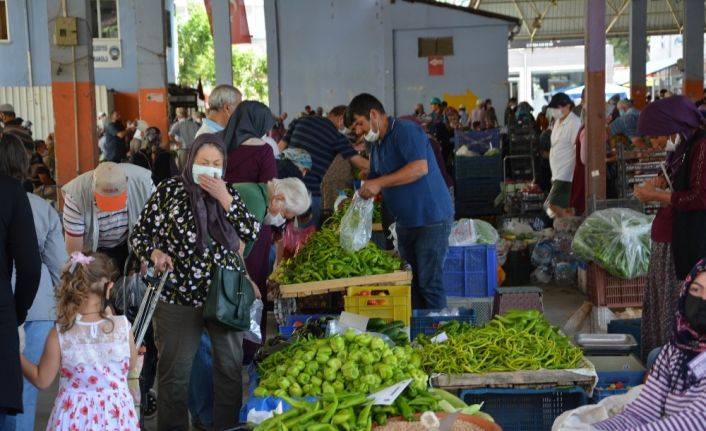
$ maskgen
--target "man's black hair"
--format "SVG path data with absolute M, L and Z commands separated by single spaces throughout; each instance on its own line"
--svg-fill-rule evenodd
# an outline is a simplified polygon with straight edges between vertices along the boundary
M 374 109 L 383 114 L 385 113 L 382 103 L 374 96 L 366 93 L 361 93 L 353 98 L 349 104 L 347 114 L 352 119 L 354 115 L 362 116 L 369 120 L 369 115 L 371 110 Z

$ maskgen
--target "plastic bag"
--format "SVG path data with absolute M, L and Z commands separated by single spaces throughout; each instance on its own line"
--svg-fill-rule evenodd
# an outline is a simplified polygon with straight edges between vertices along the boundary
M 261 299 L 255 299 L 250 308 L 250 326 L 248 330 L 244 332 L 244 339 L 248 340 L 256 344 L 262 344 L 262 334 L 260 324 L 262 316 L 264 305 Z
M 651 226 L 653 218 L 629 209 L 619 208 L 613 208 L 595 212 L 589 216 L 581 225 L 577 231 L 571 246 L 573 253 L 581 259 L 594 262 L 613 275 L 622 278 L 631 279 L 647 273 L 651 248 Z
M 493 226 L 486 222 L 481 220 L 469 219 L 459 219 L 453 226 L 449 238 L 449 246 L 463 246 L 479 244 L 496 244 L 499 239 L 499 235 Z
M 138 272 L 119 278 L 115 284 L 115 288 L 112 289 L 111 298 L 114 305 L 118 308 L 120 312 L 127 315 L 135 308 L 139 308 L 146 290 L 146 286 Z
M 299 228 L 292 222 L 288 222 L 285 227 L 282 238 L 283 253 L 284 257 L 290 257 L 296 255 L 299 251 L 306 243 L 316 230 L 315 224 L 304 228 Z
M 374 209 L 374 203 L 373 199 L 365 199 L 360 197 L 356 192 L 341 221 L 339 238 L 343 249 L 350 252 L 355 252 L 366 246 L 370 240 L 372 235 L 372 220 Z

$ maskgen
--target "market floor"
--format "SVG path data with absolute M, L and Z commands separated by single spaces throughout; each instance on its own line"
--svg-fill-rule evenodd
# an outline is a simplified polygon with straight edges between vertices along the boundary
M 548 321 L 554 325 L 563 326 L 571 315 L 583 304 L 585 296 L 579 289 L 574 287 L 546 286 L 543 289 L 543 299 L 544 313 Z M 37 418 L 35 424 L 35 430 L 45 430 L 47 421 L 50 414 L 53 403 L 58 387 L 58 378 L 52 387 L 40 393 L 37 411 Z M 275 320 L 273 314 L 268 317 L 271 327 L 268 327 L 268 333 L 272 334 L 276 333 Z M 145 430 L 150 431 L 156 429 L 156 421 L 152 420 L 145 423 Z M 248 382 L 248 378 L 247 373 L 244 373 L 244 394 L 247 394 Z

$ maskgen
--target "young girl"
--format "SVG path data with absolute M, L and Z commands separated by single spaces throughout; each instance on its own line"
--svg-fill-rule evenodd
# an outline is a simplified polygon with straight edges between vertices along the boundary
M 128 371 L 134 366 L 137 355 L 128 320 L 123 316 L 112 316 L 106 309 L 106 302 L 113 284 L 111 280 L 113 271 L 110 259 L 102 254 L 85 255 L 75 251 L 64 271 L 57 292 L 57 325 L 50 331 L 39 365 L 35 365 L 22 356 L 21 361 L 24 376 L 38 388 L 44 389 L 51 385 L 57 373 L 60 373 L 60 388 L 47 426 L 48 430 L 111 430 L 119 431 L 140 429 L 133 401 L 128 389 L 127 378 Z

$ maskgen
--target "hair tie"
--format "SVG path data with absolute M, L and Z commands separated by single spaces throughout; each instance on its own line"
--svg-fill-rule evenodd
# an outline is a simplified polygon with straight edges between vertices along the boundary
M 86 256 L 81 252 L 77 251 L 72 253 L 70 259 L 71 265 L 68 271 L 73 274 L 76 268 L 77 264 L 80 264 L 84 266 L 89 264 L 95 259 L 91 256 Z

